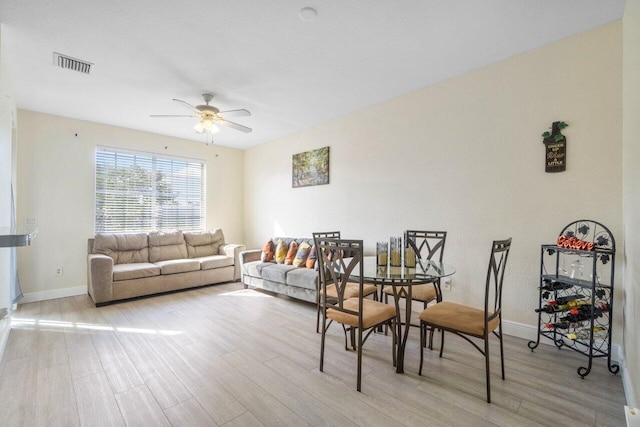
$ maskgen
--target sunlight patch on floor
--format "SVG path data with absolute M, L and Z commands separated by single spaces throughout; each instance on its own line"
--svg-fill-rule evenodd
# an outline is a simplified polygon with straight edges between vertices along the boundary
M 184 331 L 168 330 L 162 330 L 143 328 L 121 327 L 116 327 L 105 325 L 77 322 L 61 321 L 41 319 L 20 318 L 14 317 L 12 320 L 12 327 L 23 329 L 44 329 L 48 330 L 57 329 L 61 329 L 67 331 L 74 329 L 83 330 L 110 331 L 118 332 L 144 334 L 148 334 L 168 336 L 180 335 Z
M 270 298 L 274 298 L 273 296 L 269 295 L 250 289 L 241 289 L 243 290 L 239 290 L 227 292 L 219 294 L 221 296 L 233 296 L 247 297 Z

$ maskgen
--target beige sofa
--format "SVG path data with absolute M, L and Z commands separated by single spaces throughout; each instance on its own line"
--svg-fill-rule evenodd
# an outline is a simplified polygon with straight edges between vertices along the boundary
M 96 306 L 104 305 L 119 300 L 212 284 L 240 280 L 239 254 L 244 250 L 246 246 L 235 244 L 225 244 L 223 232 L 219 229 L 208 232 L 178 232 L 164 233 L 160 232 L 128 234 L 99 234 L 88 241 L 88 292 Z

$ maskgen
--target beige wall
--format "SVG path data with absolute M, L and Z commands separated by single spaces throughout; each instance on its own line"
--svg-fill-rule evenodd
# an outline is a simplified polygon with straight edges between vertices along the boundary
M 246 151 L 245 156 L 245 234 L 248 246 L 260 248 L 271 235 L 310 236 L 313 231 L 339 229 L 345 237 L 363 239 L 370 254 L 377 240 L 385 240 L 409 228 L 449 230 L 445 259 L 459 269 L 453 278 L 453 290 L 444 298 L 465 303 L 477 303 L 482 297 L 491 240 L 514 237 L 504 297 L 506 320 L 534 326 L 541 243 L 553 243 L 565 224 L 581 218 L 598 220 L 611 228 L 622 250 L 621 97 L 621 22 L 617 22 L 483 68 Z M 291 189 L 291 154 L 330 145 L 330 185 Z M 544 147 L 540 134 L 555 120 L 568 121 L 568 171 L 556 174 L 544 173 Z M 621 315 L 616 316 L 614 341 L 621 344 Z
M 94 234 L 94 156 L 96 145 L 109 146 L 203 159 L 207 161 L 207 210 L 206 227 L 211 228 L 223 228 L 227 242 L 243 242 L 243 236 L 241 212 L 243 208 L 242 191 L 243 167 L 243 151 L 217 146 L 88 122 L 19 110 L 18 153 L 19 188 L 18 221 L 33 217 L 37 222 L 39 232 L 32 247 L 19 249 L 19 269 L 24 295 L 36 292 L 49 292 L 86 285 L 86 240 Z M 64 275 L 60 277 L 53 275 L 57 266 L 63 266 Z
M 638 407 L 640 403 L 637 396 L 640 391 L 640 339 L 638 335 L 638 325 L 640 325 L 640 241 L 640 177 L 640 26 L 640 0 L 627 0 L 623 21 L 623 184 L 623 216 L 625 243 L 625 253 L 624 292 L 625 296 L 624 315 L 624 345 L 626 366 L 625 379 L 625 386 L 630 405 Z

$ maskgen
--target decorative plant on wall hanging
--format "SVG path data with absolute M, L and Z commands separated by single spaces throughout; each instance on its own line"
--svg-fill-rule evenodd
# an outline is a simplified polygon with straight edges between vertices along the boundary
M 551 131 L 545 131 L 542 135 L 544 143 L 546 147 L 546 158 L 545 162 L 546 166 L 545 172 L 561 172 L 566 170 L 566 137 L 560 132 L 569 125 L 563 121 L 553 122 L 551 128 L 550 126 Z

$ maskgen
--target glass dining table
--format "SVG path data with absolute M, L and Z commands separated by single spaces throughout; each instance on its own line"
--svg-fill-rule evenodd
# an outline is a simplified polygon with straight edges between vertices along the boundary
M 377 285 L 392 286 L 394 300 L 397 312 L 397 319 L 396 323 L 398 343 L 397 348 L 396 373 L 404 373 L 404 356 L 411 318 L 412 296 L 412 285 L 422 284 L 452 275 L 457 271 L 452 265 L 436 261 L 418 259 L 415 267 L 377 266 L 377 256 L 364 256 L 363 261 L 363 281 Z M 404 298 L 405 317 L 403 322 L 401 318 L 400 301 Z M 351 277 L 355 279 L 357 276 L 352 273 Z M 403 324 L 405 327 L 403 332 Z

